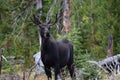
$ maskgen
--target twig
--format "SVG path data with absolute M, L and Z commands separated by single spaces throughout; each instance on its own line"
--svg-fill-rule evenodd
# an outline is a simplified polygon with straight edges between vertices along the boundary
M 33 69 L 38 65 L 36 63 L 35 65 L 31 67 L 29 71 L 27 80 L 29 80 L 29 78 Z
M 29 80 L 30 75 L 32 71 L 38 64 L 41 58 L 39 58 L 38 62 L 30 68 L 29 73 L 27 80 Z

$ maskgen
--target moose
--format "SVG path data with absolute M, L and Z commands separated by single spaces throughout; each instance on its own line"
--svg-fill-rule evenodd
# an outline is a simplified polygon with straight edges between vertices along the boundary
M 56 19 L 54 23 L 51 23 L 51 20 L 47 21 L 49 22 L 43 23 L 42 23 L 36 15 L 33 15 L 31 18 L 32 22 L 38 26 L 40 37 L 41 35 L 41 58 L 44 65 L 44 69 L 47 76 L 48 80 L 52 79 L 51 67 L 52 68 L 54 69 L 55 80 L 58 80 L 58 76 L 60 76 L 61 70 L 64 66 L 67 66 L 68 69 L 72 80 L 75 80 L 75 75 L 73 61 L 74 63 L 73 58 L 73 46 L 71 42 L 69 40 L 65 39 L 59 40 L 55 40 L 52 36 L 50 32 L 50 30 L 55 23 L 56 23 L 58 18 L 56 16 Z

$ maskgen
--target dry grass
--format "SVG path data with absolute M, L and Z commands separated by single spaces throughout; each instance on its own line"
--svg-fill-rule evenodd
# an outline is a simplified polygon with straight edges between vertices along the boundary
M 24 71 L 21 70 L 17 71 L 14 73 L 15 72 L 11 73 L 2 73 L 2 75 L 0 75 L 0 80 L 23 80 L 23 72 Z M 28 79 L 29 70 L 26 70 L 25 73 L 25 80 L 34 80 L 35 74 L 34 69 L 30 76 Z M 48 80 L 46 74 L 42 74 L 37 76 L 36 76 L 35 80 Z M 71 80 L 70 77 L 66 77 L 65 80 Z M 53 79 L 51 80 L 54 80 L 54 74 L 52 77 Z
M 12 73 L 12 74 L 6 74 L 4 73 L 4 74 L 0 75 L 0 80 L 4 79 L 3 80 L 23 80 L 23 71 L 17 71 L 18 72 Z M 105 73 L 105 72 L 101 72 L 99 75 L 99 76 L 101 76 L 102 79 L 101 80 L 115 80 L 113 79 L 114 77 L 113 77 Z M 27 79 L 28 78 L 28 74 L 29 74 L 28 70 L 25 71 L 25 80 L 34 80 L 35 73 L 33 69 L 33 71 L 30 76 L 29 79 Z M 47 77 L 46 74 L 43 74 L 38 76 L 36 76 L 36 79 L 35 80 L 47 80 Z M 76 80 L 85 80 L 83 78 L 80 78 L 81 77 L 80 74 L 76 73 L 76 75 L 78 75 L 76 76 L 77 78 Z M 117 80 L 120 80 L 120 74 L 117 74 L 117 75 L 115 74 L 115 77 L 117 78 Z M 71 80 L 71 78 L 70 78 L 69 73 L 68 74 L 67 77 L 65 78 L 65 80 Z M 54 75 L 52 76 L 53 79 L 52 80 L 54 80 Z M 80 72 L 79 72 L 80 73 Z M 78 76 L 78 77 L 77 76 Z

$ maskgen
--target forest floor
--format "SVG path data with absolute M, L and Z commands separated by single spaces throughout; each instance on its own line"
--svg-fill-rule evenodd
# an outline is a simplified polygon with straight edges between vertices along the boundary
M 44 73 L 40 75 L 36 76 L 36 79 L 35 77 L 35 73 L 36 73 L 34 68 L 31 73 L 28 71 L 30 71 L 30 68 L 27 68 L 26 70 L 25 65 L 26 64 L 22 64 L 25 62 L 21 59 L 19 60 L 9 60 L 9 62 L 8 63 L 4 63 L 3 61 L 2 70 L 2 74 L 0 74 L 0 80 L 47 80 L 46 74 Z M 71 80 L 69 74 L 68 77 L 65 77 L 65 80 Z M 54 80 L 54 76 L 52 76 L 53 79 L 51 80 Z M 30 73 L 30 77 L 29 74 L 29 73 Z M 29 78 L 27 77 L 29 76 Z
M 47 77 L 45 73 L 44 73 L 40 75 L 35 76 L 35 72 L 34 71 L 32 72 L 31 73 L 29 77 L 28 78 L 29 72 L 28 71 L 22 72 L 24 71 L 18 71 L 14 73 L 7 73 L 9 74 L 5 73 L 2 73 L 0 76 L 0 80 L 47 80 Z M 70 78 L 66 77 L 65 76 L 65 80 L 72 80 Z M 53 77 L 52 75 L 53 79 L 51 80 L 54 80 L 54 75 Z
M 30 76 L 29 78 L 27 77 L 24 79 L 22 74 L 20 73 L 16 74 L 3 74 L 0 76 L 0 80 L 47 80 L 47 78 L 45 74 L 37 76 L 36 77 L 35 79 L 34 76 Z M 65 80 L 71 80 L 71 79 L 66 77 Z M 54 80 L 53 78 L 52 80 Z
M 13 61 L 10 62 L 14 62 L 13 63 L 3 65 L 2 72 L 2 74 L 0 76 L 0 80 L 47 80 L 46 74 L 44 73 L 40 75 L 36 76 L 36 79 L 35 76 L 35 69 L 31 72 L 30 77 L 29 74 L 30 72 L 29 73 L 30 69 L 28 68 L 29 69 L 25 69 L 23 63 L 22 65 L 17 63 L 16 63 Z M 103 72 L 104 73 L 99 73 L 101 74 L 97 75 L 102 77 L 102 79 L 88 79 L 91 80 L 116 80 L 114 79 L 113 78 L 113 76 L 107 75 L 107 74 Z M 75 80 L 84 80 L 83 76 L 82 78 L 82 73 L 78 70 L 76 70 L 76 75 L 77 79 Z M 65 80 L 71 80 L 68 72 L 67 71 L 65 78 Z M 120 80 L 120 74 L 118 74 L 114 76 L 118 79 L 117 80 Z M 51 80 L 54 80 L 54 76 L 52 76 L 53 79 Z M 16 61 L 19 62 L 23 62 L 21 61 Z M 14 63 L 15 63 L 16 64 L 12 64 Z M 29 75 L 29 78 L 28 77 Z
M 36 79 L 35 76 L 35 72 L 33 71 L 29 77 L 28 79 L 28 76 L 29 72 L 27 71 L 26 70 L 23 74 L 23 71 L 18 71 L 14 73 L 8 73 L 10 74 L 4 73 L 3 72 L 1 76 L 0 74 L 0 80 L 47 80 L 46 74 L 44 73 L 40 75 L 36 76 Z M 103 79 L 96 79 L 96 80 L 120 80 L 120 74 L 116 75 L 115 74 L 116 78 L 116 79 L 115 78 L 115 77 L 104 74 L 101 74 L 102 78 Z M 68 77 L 65 77 L 65 80 L 71 80 L 70 76 L 66 76 Z M 78 80 L 85 80 L 83 79 L 75 79 Z M 54 80 L 54 75 L 53 77 L 52 75 L 53 79 L 51 80 Z M 91 80 L 93 80 L 92 78 Z M 89 78 L 89 80 L 90 80 L 90 79 Z

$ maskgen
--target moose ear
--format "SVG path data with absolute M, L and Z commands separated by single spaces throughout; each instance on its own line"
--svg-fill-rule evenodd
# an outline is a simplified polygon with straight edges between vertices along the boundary
M 37 25 L 41 24 L 40 20 L 39 19 L 39 18 L 34 15 L 31 17 L 30 16 L 31 21 Z

